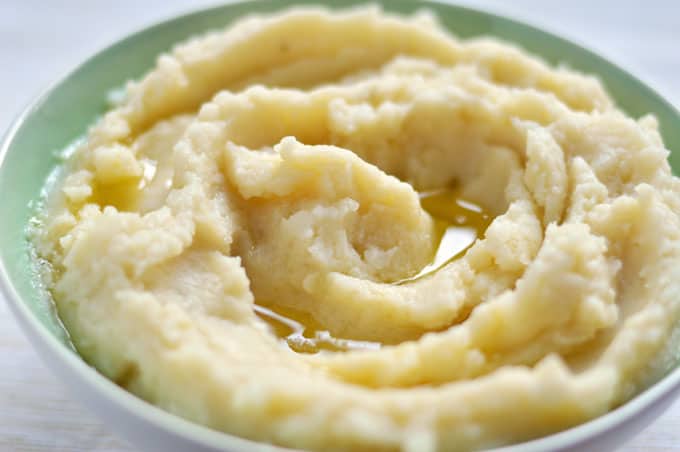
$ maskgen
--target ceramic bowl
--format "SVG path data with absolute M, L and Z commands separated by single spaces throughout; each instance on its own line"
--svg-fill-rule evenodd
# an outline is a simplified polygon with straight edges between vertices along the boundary
M 256 443 L 205 428 L 160 410 L 120 388 L 85 363 L 71 346 L 32 264 L 25 229 L 46 178 L 57 163 L 56 152 L 86 132 L 87 127 L 107 108 L 107 93 L 129 79 L 139 77 L 153 65 L 157 55 L 179 41 L 210 29 L 222 28 L 243 14 L 278 10 L 295 4 L 314 3 L 339 8 L 363 3 L 355 0 L 305 2 L 284 0 L 258 0 L 232 3 L 192 13 L 149 27 L 110 46 L 83 63 L 66 77 L 56 83 L 21 115 L 7 133 L 0 150 L 0 288 L 18 322 L 43 359 L 79 400 L 96 412 L 111 429 L 143 450 L 176 451 L 229 451 L 282 450 L 273 446 Z M 670 157 L 673 168 L 680 173 L 680 114 L 651 89 L 630 74 L 586 49 L 534 27 L 489 13 L 433 1 L 379 0 L 387 11 L 406 13 L 425 7 L 435 12 L 444 25 L 460 37 L 491 35 L 514 43 L 554 64 L 562 63 L 581 71 L 598 75 L 621 108 L 634 118 L 650 112 L 658 117 L 666 146 L 675 151 Z M 609 450 L 620 445 L 659 416 L 680 391 L 680 366 L 654 385 L 624 405 L 592 421 L 554 435 L 501 449 L 507 451 Z

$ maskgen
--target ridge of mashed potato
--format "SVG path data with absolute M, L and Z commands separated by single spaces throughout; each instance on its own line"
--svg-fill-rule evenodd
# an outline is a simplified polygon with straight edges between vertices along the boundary
M 223 30 L 197 37 L 160 56 L 154 69 L 127 87 L 124 99 L 95 124 L 63 168 L 64 178 L 52 189 L 33 239 L 39 254 L 53 266 L 50 288 L 60 315 L 80 354 L 102 373 L 157 406 L 198 423 L 253 440 L 313 450 L 464 450 L 499 446 L 545 435 L 585 422 L 625 402 L 667 371 L 674 361 L 668 342 L 680 312 L 680 192 L 653 116 L 633 119 L 619 111 L 596 78 L 549 65 L 509 44 L 490 39 L 457 40 L 425 13 L 405 18 L 368 8 L 339 12 L 311 8 L 245 18 Z M 485 233 L 464 254 L 427 277 L 398 285 L 428 264 L 438 244 L 432 219 L 421 207 L 417 193 L 454 185 L 495 217 Z M 305 312 L 335 335 L 386 344 L 378 349 L 300 355 L 283 346 L 254 311 L 255 299 Z

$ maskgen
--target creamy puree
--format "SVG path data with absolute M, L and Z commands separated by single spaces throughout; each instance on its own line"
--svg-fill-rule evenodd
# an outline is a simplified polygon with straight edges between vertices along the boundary
M 549 65 L 511 45 L 488 38 L 462 41 L 448 34 L 428 13 L 402 18 L 370 8 L 340 12 L 304 8 L 275 15 L 248 17 L 225 29 L 191 39 L 159 57 L 155 69 L 127 86 L 124 98 L 97 122 L 65 164 L 32 233 L 39 255 L 51 264 L 50 288 L 60 316 L 80 354 L 103 374 L 149 402 L 192 421 L 253 440 L 316 450 L 463 450 L 499 446 L 542 436 L 585 422 L 630 399 L 674 365 L 677 352 L 668 345 L 680 310 L 680 187 L 667 162 L 668 155 L 653 117 L 630 118 L 617 108 L 596 78 Z M 446 228 L 456 226 L 473 234 L 456 256 L 438 253 Z M 313 341 L 296 349 L 286 338 L 293 333 Z M 455 210 L 454 203 L 470 211 L 468 218 Z

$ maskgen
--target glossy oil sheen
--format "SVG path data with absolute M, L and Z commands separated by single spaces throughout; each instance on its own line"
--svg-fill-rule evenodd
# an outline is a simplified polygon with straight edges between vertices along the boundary
M 432 261 L 415 275 L 398 283 L 402 284 L 421 279 L 433 273 L 464 254 L 467 249 L 479 238 L 483 238 L 485 231 L 493 219 L 483 207 L 461 196 L 460 191 L 456 188 L 445 188 L 420 194 L 420 203 L 423 209 L 433 218 L 438 244 Z
M 296 4 L 326 4 L 334 9 L 365 3 L 357 0 L 315 1 L 260 0 L 252 2 L 233 3 L 193 13 L 150 27 L 115 44 L 89 59 L 40 98 L 7 133 L 1 152 L 3 158 L 0 174 L 0 259 L 13 289 L 44 327 L 63 344 L 68 345 L 68 339 L 56 317 L 46 291 L 42 288 L 30 258 L 26 237 L 26 226 L 46 179 L 57 163 L 56 153 L 85 133 L 87 129 L 107 108 L 107 93 L 123 84 L 126 80 L 139 77 L 153 66 L 157 55 L 190 36 L 212 29 L 223 28 L 238 17 L 251 12 L 271 12 Z M 671 150 L 670 161 L 676 173 L 680 168 L 680 114 L 656 93 L 629 74 L 591 52 L 560 38 L 514 21 L 478 11 L 443 3 L 402 0 L 377 1 L 388 11 L 407 13 L 426 7 L 436 13 L 443 25 L 460 37 L 491 35 L 519 45 L 529 52 L 539 55 L 552 64 L 562 63 L 577 70 L 599 76 L 620 107 L 634 118 L 652 112 L 658 118 L 666 146 Z
M 314 354 L 322 352 L 334 352 L 355 350 L 378 349 L 383 345 L 379 342 L 358 340 L 336 337 L 316 321 L 310 314 L 292 309 L 278 306 L 268 306 L 261 304 L 255 304 L 255 311 L 259 318 L 267 323 L 272 333 L 277 337 L 283 345 L 294 351 L 299 353 Z
M 431 262 L 417 273 L 393 284 L 406 284 L 426 277 L 461 256 L 478 238 L 482 238 L 492 218 L 482 207 L 462 197 L 457 188 L 444 188 L 419 194 L 421 205 L 434 221 L 433 226 L 435 230 L 434 238 L 438 242 Z M 259 318 L 268 324 L 270 331 L 286 346 L 297 353 L 310 353 L 346 351 L 365 349 L 377 349 L 386 344 L 378 342 L 356 340 L 349 338 L 336 337 L 317 322 L 311 314 L 282 307 L 256 300 L 255 311 Z

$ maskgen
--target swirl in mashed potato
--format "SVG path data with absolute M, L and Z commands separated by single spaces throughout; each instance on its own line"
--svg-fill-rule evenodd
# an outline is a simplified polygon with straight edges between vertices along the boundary
M 50 287 L 61 317 L 81 355 L 104 374 L 151 403 L 193 421 L 246 438 L 285 446 L 321 450 L 460 450 L 498 446 L 542 436 L 587 421 L 626 401 L 663 374 L 674 363 L 669 341 L 679 313 L 680 249 L 680 190 L 653 116 L 633 120 L 618 109 L 595 78 L 548 65 L 511 45 L 490 39 L 457 40 L 426 14 L 399 18 L 371 8 L 340 12 L 309 8 L 242 20 L 225 29 L 192 39 L 158 58 L 156 66 L 141 80 L 128 85 L 124 99 L 96 123 L 65 165 L 63 179 L 53 188 L 33 238 L 39 254 L 53 266 Z M 419 193 L 451 187 L 492 215 L 490 226 L 462 255 L 425 276 L 401 284 L 430 263 L 439 241 L 433 218 L 420 206 Z M 256 312 L 256 301 L 306 314 L 334 336 L 383 345 L 372 349 L 303 354 L 286 347 Z

